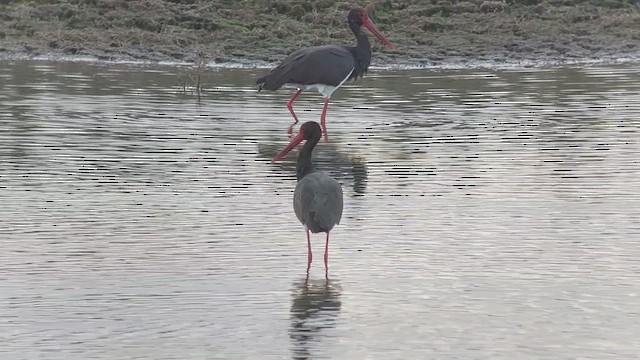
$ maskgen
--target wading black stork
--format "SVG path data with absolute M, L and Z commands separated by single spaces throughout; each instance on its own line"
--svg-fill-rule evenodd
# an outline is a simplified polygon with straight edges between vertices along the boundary
M 274 157 L 272 163 L 281 159 L 301 142 L 307 140 L 298 156 L 296 169 L 297 179 L 297 185 L 295 189 L 293 205 L 295 214 L 304 227 L 307 235 L 308 249 L 308 256 L 307 270 L 308 272 L 312 261 L 312 254 L 310 238 L 310 233 L 326 232 L 326 239 L 324 257 L 325 268 L 328 272 L 328 254 L 329 234 L 333 227 L 340 222 L 343 209 L 343 193 L 340 183 L 323 172 L 317 171 L 311 160 L 312 151 L 322 136 L 322 130 L 317 122 L 311 121 L 303 124 L 297 136 L 292 139 L 289 145 Z
M 321 125 L 326 139 L 326 129 L 325 120 L 328 103 L 333 92 L 349 79 L 354 80 L 366 73 L 371 61 L 371 46 L 367 37 L 360 28 L 364 26 L 389 48 L 394 49 L 395 45 L 388 41 L 370 20 L 365 10 L 361 8 L 354 8 L 349 13 L 347 18 L 349 25 L 357 40 L 357 46 L 351 47 L 336 45 L 330 45 L 302 48 L 292 53 L 267 75 L 258 79 L 259 89 L 276 90 L 282 87 L 292 87 L 298 89 L 286 104 L 295 122 L 288 128 L 288 134 L 292 133 L 293 128 L 299 121 L 292 107 L 293 103 L 304 90 L 317 90 L 324 98 L 324 104 L 321 116 Z

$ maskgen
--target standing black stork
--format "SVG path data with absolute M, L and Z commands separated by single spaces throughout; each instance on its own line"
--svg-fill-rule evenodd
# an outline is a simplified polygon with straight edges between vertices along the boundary
M 343 193 L 340 183 L 323 172 L 317 171 L 311 160 L 312 151 L 322 136 L 322 131 L 318 122 L 310 121 L 303 124 L 297 136 L 292 139 L 289 145 L 274 157 L 272 163 L 281 159 L 301 142 L 307 140 L 299 154 L 296 167 L 297 183 L 294 194 L 294 212 L 305 228 L 308 244 L 308 256 L 307 271 L 309 270 L 312 260 L 312 254 L 310 238 L 310 233 L 326 232 L 326 239 L 324 257 L 325 269 L 328 270 L 328 255 L 329 233 L 335 225 L 340 223 L 343 209 Z
M 357 46 L 351 47 L 336 45 L 330 45 L 302 48 L 292 53 L 267 75 L 258 79 L 259 89 L 276 90 L 284 86 L 298 89 L 286 104 L 295 122 L 288 128 L 288 134 L 292 133 L 293 128 L 299 121 L 292 107 L 293 103 L 304 90 L 317 90 L 324 98 L 324 104 L 321 116 L 321 125 L 326 139 L 326 129 L 325 120 L 328 103 L 333 92 L 339 88 L 344 82 L 351 79 L 355 80 L 367 72 L 371 59 L 371 46 L 367 37 L 360 28 L 364 26 L 389 48 L 394 49 L 395 45 L 388 41 L 384 36 L 370 20 L 365 10 L 361 8 L 354 8 L 349 13 L 347 18 L 350 28 L 357 40 Z

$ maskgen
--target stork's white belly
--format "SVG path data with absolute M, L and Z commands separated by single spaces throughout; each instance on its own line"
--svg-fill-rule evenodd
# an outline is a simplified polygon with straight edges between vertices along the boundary
M 285 83 L 284 87 L 300 89 L 306 91 L 311 90 L 315 90 L 321 94 L 322 94 L 324 98 L 330 98 L 333 93 L 348 80 L 352 73 L 353 73 L 354 69 L 352 69 L 349 73 L 337 86 L 333 86 L 322 84 L 313 84 L 305 85 L 293 83 Z

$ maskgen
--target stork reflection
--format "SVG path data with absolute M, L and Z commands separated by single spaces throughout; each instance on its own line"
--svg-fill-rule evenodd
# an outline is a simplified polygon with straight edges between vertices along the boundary
M 292 358 L 299 360 L 312 358 L 312 348 L 322 339 L 322 329 L 335 328 L 341 307 L 340 295 L 342 289 L 337 281 L 327 279 L 309 280 L 308 274 L 303 280 L 294 282 L 292 289 L 292 301 L 290 313 L 291 325 L 289 332 L 292 343 Z

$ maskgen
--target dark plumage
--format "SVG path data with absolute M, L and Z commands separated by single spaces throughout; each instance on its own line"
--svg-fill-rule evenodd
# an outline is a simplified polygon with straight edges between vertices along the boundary
M 320 46 L 300 49 L 294 52 L 288 57 L 277 67 L 272 70 L 270 74 L 257 80 L 260 89 L 277 90 L 286 84 L 304 85 L 321 84 L 336 87 L 350 74 L 350 78 L 360 75 L 353 71 L 355 65 L 352 49 L 344 46 L 332 45 Z M 361 73 L 367 72 L 365 68 Z M 314 69 L 314 71 L 309 71 L 309 69 Z

